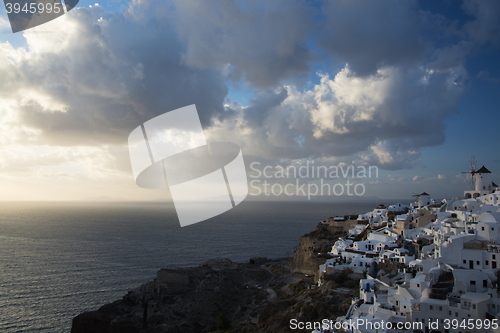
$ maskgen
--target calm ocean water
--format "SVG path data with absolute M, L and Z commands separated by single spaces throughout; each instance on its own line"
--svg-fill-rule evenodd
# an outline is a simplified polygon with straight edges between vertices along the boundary
M 274 258 L 291 256 L 300 236 L 314 229 L 319 221 L 333 215 L 356 214 L 367 212 L 383 202 L 342 203 L 286 202 L 244 202 L 234 209 L 218 217 L 184 228 L 180 227 L 172 204 L 162 203 L 0 203 L 0 332 L 69 332 L 72 318 L 82 312 L 96 309 L 104 304 L 120 298 L 131 289 L 154 279 L 156 272 L 162 267 L 196 266 L 202 261 L 212 258 L 229 258 L 235 261 L 247 261 L 250 257 L 263 256 Z

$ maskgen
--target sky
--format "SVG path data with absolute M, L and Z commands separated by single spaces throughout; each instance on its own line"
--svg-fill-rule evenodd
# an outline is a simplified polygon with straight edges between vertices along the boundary
M 136 201 L 169 200 L 165 191 L 141 189 L 134 183 L 126 141 L 130 132 L 144 122 L 168 111 L 195 104 L 208 142 L 234 142 L 241 147 L 250 179 L 254 179 L 250 165 L 277 167 L 312 165 L 330 168 L 377 167 L 379 176 L 354 180 L 364 185 L 364 196 L 390 199 L 407 198 L 426 190 L 434 198 L 458 197 L 471 187 L 467 174 L 472 156 L 492 172 L 497 183 L 500 170 L 499 142 L 500 40 L 500 1 L 313 1 L 277 0 L 231 1 L 133 0 L 98 3 L 83 0 L 68 14 L 35 28 L 12 34 L 4 6 L 0 10 L 0 200 L 125 200 Z M 306 182 L 319 182 L 317 177 Z M 270 182 L 283 183 L 282 178 Z

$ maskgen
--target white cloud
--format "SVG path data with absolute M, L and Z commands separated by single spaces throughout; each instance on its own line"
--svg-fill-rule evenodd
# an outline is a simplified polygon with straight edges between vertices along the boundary
M 390 82 L 388 75 L 380 72 L 379 75 L 371 77 L 367 79 L 352 76 L 348 67 L 346 67 L 337 74 L 332 81 L 327 74 L 320 74 L 321 78 L 321 84 L 316 86 L 314 90 L 314 97 L 317 107 L 311 113 L 313 123 L 316 129 L 314 136 L 320 139 L 326 131 L 340 134 L 348 133 L 350 131 L 346 126 L 347 122 L 367 122 L 372 121 L 376 110 L 383 102 L 388 93 Z
M 5 18 L 1 16 L 0 17 L 0 31 L 3 31 L 10 30 L 10 25 L 9 21 Z
M 373 145 L 370 147 L 379 163 L 383 165 L 390 164 L 394 162 L 394 160 L 390 153 L 391 152 L 384 148 L 384 143 L 380 142 L 377 142 L 379 143 Z
M 444 71 L 440 71 L 418 67 L 410 69 L 382 68 L 374 75 L 359 77 L 352 75 L 347 66 L 332 79 L 326 74 L 320 74 L 321 82 L 308 90 L 300 91 L 293 85 L 286 86 L 286 93 L 282 90 L 258 95 L 256 100 L 246 109 L 234 104 L 229 108 L 234 112 L 232 117 L 223 118 L 209 131 L 214 139 L 235 141 L 247 149 L 246 154 L 271 158 L 293 159 L 310 157 L 319 158 L 333 156 L 360 159 L 366 163 L 378 165 L 388 169 L 409 168 L 418 160 L 420 148 L 442 144 L 444 137 L 444 121 L 450 114 L 457 113 L 459 100 L 464 90 L 463 81 L 467 75 L 462 67 Z

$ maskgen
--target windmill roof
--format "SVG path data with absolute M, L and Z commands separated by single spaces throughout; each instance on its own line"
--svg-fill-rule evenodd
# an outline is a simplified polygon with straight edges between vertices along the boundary
M 484 164 L 480 169 L 475 172 L 478 173 L 491 173 L 488 169 L 484 167 Z

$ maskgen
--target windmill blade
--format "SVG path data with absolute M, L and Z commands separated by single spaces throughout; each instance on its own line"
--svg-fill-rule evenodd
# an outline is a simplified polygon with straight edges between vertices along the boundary
M 475 156 L 472 156 L 471 159 L 471 171 L 474 172 L 476 171 L 476 164 L 477 166 Z
M 475 190 L 475 177 L 474 177 L 477 172 L 476 171 L 477 162 L 475 156 L 471 156 L 470 163 L 470 167 L 469 171 L 462 172 L 460 173 L 468 174 L 467 179 L 470 175 L 470 182 L 473 190 L 474 188 Z

